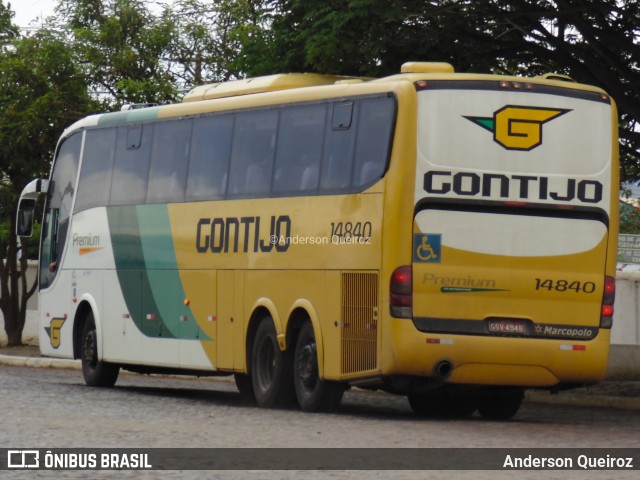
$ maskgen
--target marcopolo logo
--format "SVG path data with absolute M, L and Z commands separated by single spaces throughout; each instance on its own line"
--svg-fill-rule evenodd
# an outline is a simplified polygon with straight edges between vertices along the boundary
M 565 109 L 509 105 L 507 105 L 493 113 L 493 117 L 463 116 L 469 120 L 494 134 L 494 141 L 506 149 L 511 150 L 529 151 L 542 144 L 542 125 L 572 110 Z

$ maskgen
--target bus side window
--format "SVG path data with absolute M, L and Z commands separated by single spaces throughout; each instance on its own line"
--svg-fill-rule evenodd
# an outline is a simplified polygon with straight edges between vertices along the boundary
M 320 179 L 320 187 L 321 193 L 337 193 L 347 190 L 351 184 L 353 157 L 355 142 L 355 128 L 353 128 L 354 102 L 332 104 L 331 126 L 325 130 L 324 148 Z
M 226 193 L 234 120 L 234 114 L 195 118 L 192 134 L 186 194 L 186 201 L 192 201 L 224 198 Z
M 87 130 L 76 200 L 74 209 L 76 213 L 89 208 L 108 205 L 111 182 L 111 176 L 115 150 L 115 145 L 117 129 L 113 128 Z
M 160 122 L 155 125 L 153 141 L 151 151 L 151 160 L 146 200 L 147 203 L 168 203 L 184 201 L 185 193 L 185 183 L 187 171 L 191 131 L 191 120 L 175 120 Z
M 237 113 L 234 131 L 229 178 L 229 195 L 235 198 L 269 196 L 271 191 L 271 185 L 277 128 L 279 111 L 275 110 L 254 110 L 256 111 Z
M 275 195 L 311 193 L 317 190 L 319 166 L 322 152 L 325 123 L 326 105 L 299 106 L 282 109 L 276 154 L 273 191 Z
M 110 205 L 118 205 L 141 204 L 145 202 L 149 169 L 150 150 L 153 128 L 152 124 L 137 125 L 118 127 L 116 150 L 110 195 Z M 134 141 L 139 130 L 141 130 L 139 144 Z
M 385 170 L 390 149 L 395 107 L 394 99 L 390 97 L 361 100 L 359 115 L 357 141 L 355 150 L 354 187 L 366 187 L 381 178 Z

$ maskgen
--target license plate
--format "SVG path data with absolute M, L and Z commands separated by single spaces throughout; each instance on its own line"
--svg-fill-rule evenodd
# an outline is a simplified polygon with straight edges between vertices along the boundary
M 516 335 L 521 334 L 523 335 L 527 333 L 526 325 L 523 321 L 519 320 L 514 320 L 492 319 L 488 321 L 488 329 L 490 333 L 505 334 L 514 334 Z

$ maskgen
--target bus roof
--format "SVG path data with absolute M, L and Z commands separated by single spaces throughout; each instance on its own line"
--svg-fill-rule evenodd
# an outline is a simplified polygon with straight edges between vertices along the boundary
M 497 79 L 514 82 L 532 82 L 560 86 L 571 89 L 596 91 L 600 93 L 605 93 L 601 89 L 592 86 L 579 84 L 567 76 L 555 74 L 547 74 L 534 77 L 515 77 L 500 75 L 469 73 L 456 73 L 452 65 L 444 62 L 408 62 L 403 64 L 398 74 L 376 79 L 368 77 L 357 77 L 311 73 L 288 73 L 215 83 L 195 87 L 183 97 L 182 103 L 241 96 L 260 93 L 296 89 L 307 87 L 369 82 L 378 83 L 398 81 L 413 82 L 425 79 L 492 80 Z
M 348 82 L 353 81 L 357 82 L 366 80 L 365 78 L 309 73 L 288 73 L 222 82 L 195 87 L 184 96 L 182 102 L 189 102 L 244 95 L 273 91 L 332 84 L 342 81 Z
M 542 84 L 570 89 L 595 92 L 606 95 L 604 91 L 597 87 L 575 83 L 567 77 L 551 74 L 534 77 L 521 77 L 471 73 L 456 73 L 450 64 L 441 62 L 409 62 L 402 65 L 400 73 L 381 78 L 357 77 L 311 73 L 294 73 L 280 74 L 209 84 L 196 87 L 186 94 L 181 103 L 91 115 L 80 120 L 67 128 L 63 134 L 63 138 L 78 129 L 99 125 L 114 125 L 145 121 L 163 117 L 193 114 L 212 111 L 213 106 L 197 105 L 201 101 L 216 99 L 224 103 L 218 104 L 218 110 L 232 107 L 225 101 L 231 101 L 234 108 L 262 104 L 263 100 L 259 101 L 250 99 L 251 94 L 274 92 L 289 92 L 288 99 L 296 90 L 301 92 L 307 87 L 329 87 L 334 85 L 343 87 L 342 93 L 353 86 L 360 90 L 355 84 L 362 84 L 362 91 L 378 91 L 384 84 L 413 83 L 432 80 L 492 80 L 510 85 L 521 84 Z M 238 98 L 239 104 L 233 99 Z M 267 105 L 271 102 L 264 100 Z M 327 95 L 326 91 L 321 95 Z

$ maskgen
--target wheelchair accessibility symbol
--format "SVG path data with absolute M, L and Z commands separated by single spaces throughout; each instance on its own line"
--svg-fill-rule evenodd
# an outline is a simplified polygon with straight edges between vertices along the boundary
M 413 257 L 414 262 L 421 263 L 441 263 L 441 234 L 414 234 Z

